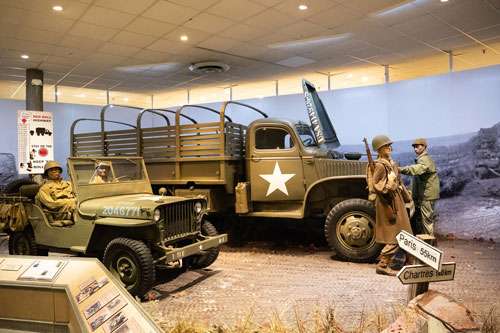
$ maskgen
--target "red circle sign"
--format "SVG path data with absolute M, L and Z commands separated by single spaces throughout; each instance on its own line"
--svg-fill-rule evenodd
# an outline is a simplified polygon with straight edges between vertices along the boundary
M 45 148 L 40 148 L 38 152 L 41 157 L 44 157 L 48 155 L 48 150 Z

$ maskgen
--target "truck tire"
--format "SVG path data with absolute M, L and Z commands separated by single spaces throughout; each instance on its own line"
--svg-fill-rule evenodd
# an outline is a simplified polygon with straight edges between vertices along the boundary
M 47 256 L 49 250 L 40 248 L 40 247 L 36 242 L 32 229 L 30 227 L 25 229 L 22 231 L 16 231 L 11 233 L 10 235 L 8 244 L 9 248 L 9 254 L 14 255 L 24 255 Z
M 199 269 L 207 267 L 214 263 L 218 257 L 219 253 L 219 247 L 214 247 L 205 251 L 204 255 L 194 256 L 191 265 L 194 269 Z M 201 230 L 203 235 L 208 236 L 215 236 L 219 235 L 219 234 L 213 224 L 206 220 L 203 220 Z
M 151 253 L 148 247 L 141 241 L 124 238 L 116 238 L 111 241 L 106 248 L 104 253 L 103 262 L 106 268 L 110 271 L 112 275 L 120 281 L 132 296 L 143 296 L 152 288 L 155 280 L 155 270 Z
M 325 235 L 328 243 L 332 250 L 334 250 L 340 258 L 350 261 L 357 262 L 370 262 L 375 260 L 379 255 L 383 245 L 375 242 L 375 222 L 376 216 L 375 209 L 369 201 L 361 199 L 349 199 L 341 202 L 331 209 L 325 221 Z
M 20 191 L 21 186 L 26 185 L 37 184 L 36 182 L 30 179 L 26 178 L 22 178 L 13 181 L 6 185 L 2 192 L 2 194 L 18 194 Z

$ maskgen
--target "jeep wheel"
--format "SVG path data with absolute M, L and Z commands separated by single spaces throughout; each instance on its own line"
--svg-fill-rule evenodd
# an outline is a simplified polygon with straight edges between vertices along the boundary
M 48 250 L 40 248 L 35 239 L 33 232 L 31 228 L 27 228 L 21 231 L 12 232 L 9 238 L 8 247 L 9 245 L 9 254 L 14 255 L 29 255 L 48 256 Z
M 124 238 L 116 238 L 109 243 L 105 250 L 103 262 L 105 266 L 111 273 L 114 277 L 121 281 L 132 296 L 142 296 L 148 292 L 153 286 L 155 278 L 155 270 L 153 264 L 153 259 L 149 248 L 141 241 Z
M 209 266 L 216 261 L 219 253 L 219 247 L 214 247 L 204 251 L 206 252 L 203 255 L 193 256 L 193 260 L 191 266 L 196 269 L 204 268 Z M 203 235 L 208 236 L 215 236 L 219 235 L 215 227 L 207 220 L 203 220 L 201 230 Z
M 375 210 L 372 204 L 366 200 L 360 199 L 349 199 L 341 202 L 332 208 L 325 221 L 325 235 L 329 245 L 342 259 L 357 262 L 369 262 L 375 260 L 380 253 L 383 244 L 379 244 L 375 242 Z

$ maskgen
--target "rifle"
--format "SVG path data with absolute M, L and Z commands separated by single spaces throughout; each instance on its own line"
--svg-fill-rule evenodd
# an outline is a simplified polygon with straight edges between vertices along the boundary
M 384 210 L 386 216 L 389 221 L 397 219 L 396 218 L 396 216 L 391 206 L 391 203 L 386 198 L 380 195 L 378 195 L 379 198 Z M 373 180 L 373 176 L 375 168 L 375 166 L 371 153 L 366 137 L 362 140 L 365 144 L 366 151 L 370 170 L 372 177 L 372 182 Z

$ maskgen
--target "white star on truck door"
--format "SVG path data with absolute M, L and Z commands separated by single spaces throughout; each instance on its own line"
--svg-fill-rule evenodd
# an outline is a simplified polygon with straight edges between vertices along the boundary
M 275 190 L 279 190 L 288 196 L 288 192 L 285 183 L 296 174 L 282 174 L 279 165 L 277 161 L 273 173 L 274 174 L 258 175 L 269 182 L 269 187 L 267 192 L 266 197 L 273 193 Z

